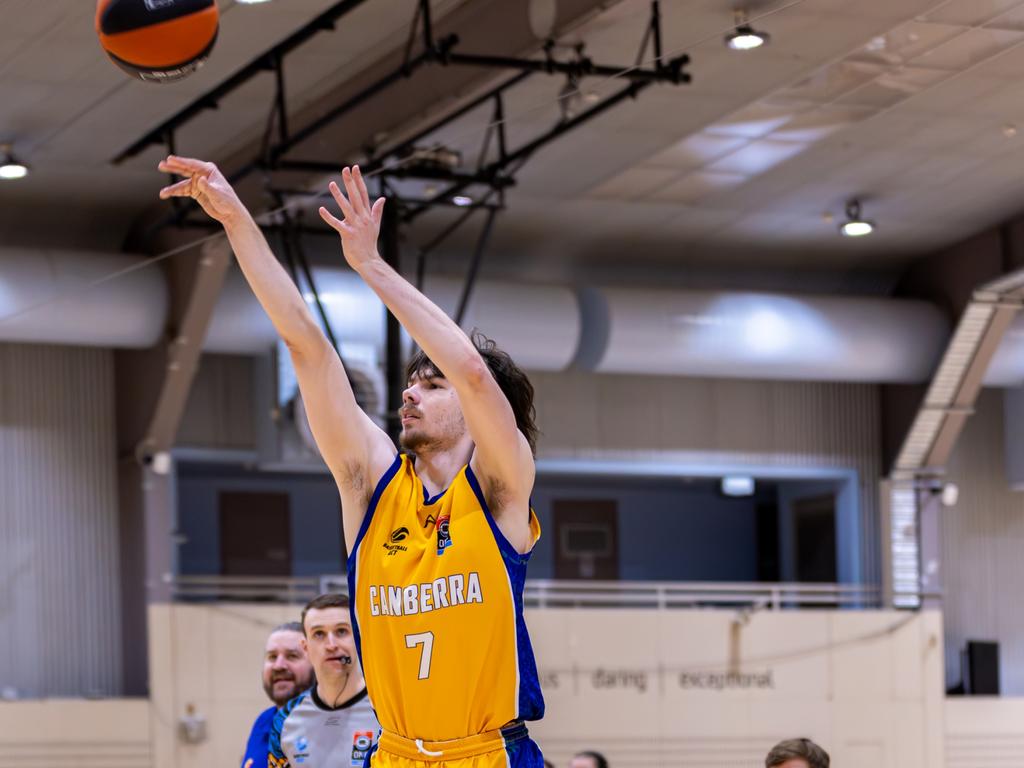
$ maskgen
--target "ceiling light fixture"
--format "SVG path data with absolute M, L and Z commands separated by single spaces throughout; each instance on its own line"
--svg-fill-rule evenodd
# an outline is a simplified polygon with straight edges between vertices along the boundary
M 259 4 L 269 2 L 269 0 L 237 0 L 238 3 L 243 4 Z
M 23 178 L 29 174 L 29 167 L 25 164 L 19 161 L 13 154 L 13 148 L 11 144 L 0 144 L 0 179 L 5 180 L 13 180 Z
M 452 203 L 457 206 L 462 207 L 467 207 L 473 204 L 473 198 L 463 195 L 456 195 L 452 197 Z
M 725 43 L 731 50 L 744 51 L 756 49 L 769 43 L 771 35 L 755 30 L 749 23 L 746 10 L 736 10 L 734 15 L 735 21 L 735 30 L 725 37 Z
M 855 199 L 847 202 L 846 207 L 847 220 L 839 226 L 839 230 L 842 235 L 849 237 L 861 237 L 872 233 L 875 229 L 874 223 L 861 217 L 861 206 L 859 201 Z

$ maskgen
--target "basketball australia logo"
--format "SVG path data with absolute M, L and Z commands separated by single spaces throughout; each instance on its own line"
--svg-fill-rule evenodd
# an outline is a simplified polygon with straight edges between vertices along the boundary
M 398 543 L 408 538 L 409 532 L 406 527 L 399 527 L 390 533 L 390 541 L 383 544 L 384 548 L 388 551 L 388 555 L 392 556 L 401 551 L 407 551 L 407 547 Z

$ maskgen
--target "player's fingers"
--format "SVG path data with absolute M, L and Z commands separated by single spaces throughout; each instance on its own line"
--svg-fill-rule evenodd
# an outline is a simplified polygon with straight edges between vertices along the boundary
M 347 197 L 356 216 L 361 216 L 365 215 L 367 211 L 353 173 L 351 169 L 346 167 L 343 171 L 342 177 Z
M 362 205 L 363 211 L 370 211 L 371 209 L 369 197 L 366 185 L 359 166 L 355 165 L 353 168 L 353 175 L 359 195 L 359 199 Z
M 321 217 L 328 225 L 340 234 L 344 235 L 349 233 L 349 227 L 341 220 L 340 220 L 330 213 L 325 207 L 321 206 L 318 210 Z
M 216 166 L 212 163 L 193 158 L 189 158 L 172 155 L 169 155 L 165 161 L 170 167 L 186 169 L 189 172 L 199 172 L 208 173 L 216 169 Z
M 342 193 L 336 182 L 332 181 L 329 185 L 329 190 L 336 203 L 337 203 L 345 219 L 351 219 L 354 215 L 353 209 L 349 199 Z
M 385 204 L 385 197 L 380 197 L 373 203 L 372 210 L 372 216 L 375 223 L 379 226 L 382 218 L 382 215 Z
M 192 178 L 187 178 L 174 184 L 162 188 L 159 194 L 160 199 L 167 199 L 171 197 L 187 197 L 191 195 Z

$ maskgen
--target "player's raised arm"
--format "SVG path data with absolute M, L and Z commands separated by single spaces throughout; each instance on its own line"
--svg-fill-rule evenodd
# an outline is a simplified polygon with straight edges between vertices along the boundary
M 360 497 L 369 495 L 373 484 L 395 457 L 395 449 L 390 440 L 359 407 L 340 359 L 316 322 L 296 286 L 273 254 L 260 229 L 231 186 L 214 164 L 194 159 L 171 156 L 159 164 L 159 170 L 186 178 L 161 190 L 160 198 L 190 197 L 198 202 L 205 212 L 223 225 L 244 276 L 290 352 L 314 436 L 324 458 L 339 484 L 342 494 L 346 539 L 353 542 L 366 508 Z
M 377 294 L 406 330 L 440 369 L 457 392 L 467 427 L 475 445 L 472 462 L 499 525 L 513 544 L 525 552 L 532 543 L 529 527 L 528 503 L 535 473 L 532 451 L 526 438 L 518 429 L 513 409 L 472 341 L 446 314 L 384 262 L 377 251 L 376 244 L 384 203 L 383 197 L 371 203 L 358 166 L 341 172 L 347 198 L 333 181 L 329 187 L 344 217 L 341 221 L 321 206 L 320 214 L 341 236 L 345 258 L 350 265 Z

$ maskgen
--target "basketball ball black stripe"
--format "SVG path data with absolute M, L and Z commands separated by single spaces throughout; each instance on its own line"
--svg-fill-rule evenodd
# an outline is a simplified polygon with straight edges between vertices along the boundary
M 108 5 L 101 14 L 100 29 L 103 34 L 111 35 L 138 29 L 167 21 L 171 21 L 186 15 L 207 9 L 215 5 L 215 0 L 121 0 Z

